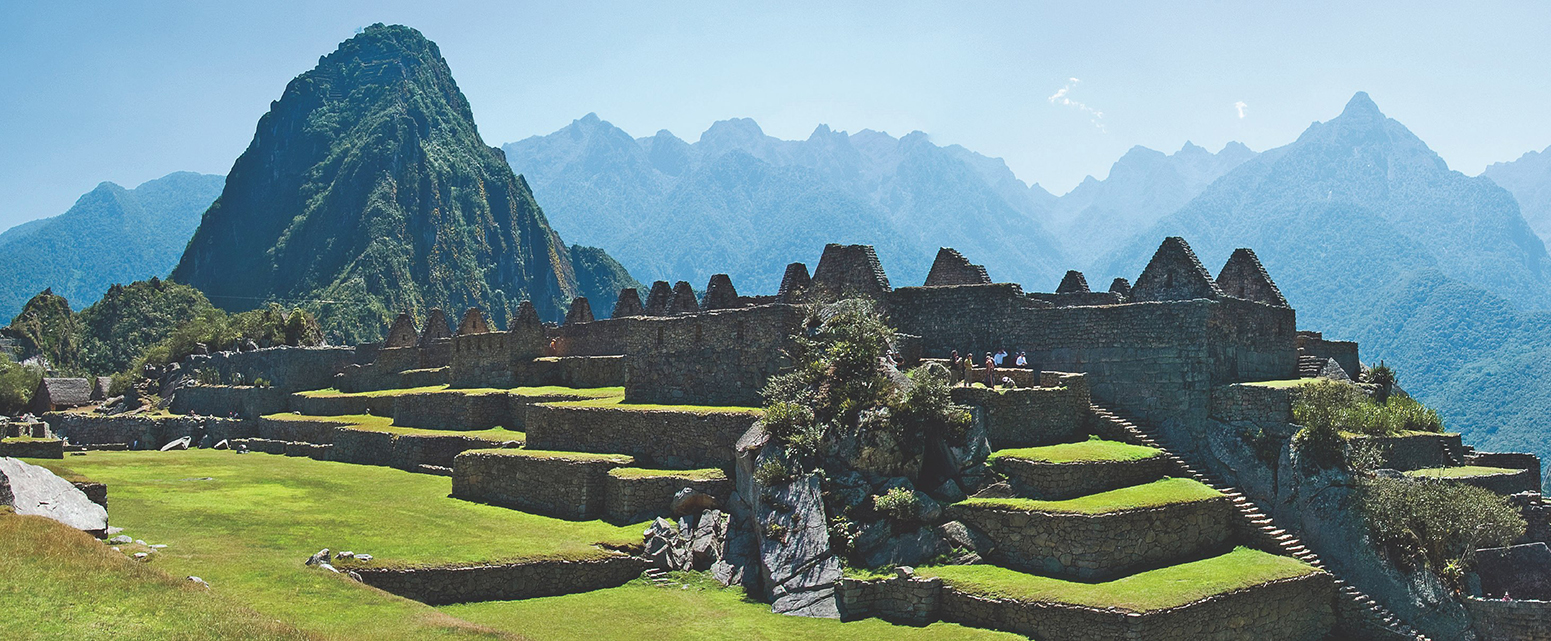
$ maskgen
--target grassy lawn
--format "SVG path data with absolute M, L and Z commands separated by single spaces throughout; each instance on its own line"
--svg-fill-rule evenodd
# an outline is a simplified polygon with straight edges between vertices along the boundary
M 1421 469 L 1404 472 L 1407 476 L 1433 478 L 1466 478 L 1510 474 L 1514 474 L 1522 471 L 1517 469 L 1477 466 L 1461 466 L 1457 467 L 1450 467 Z
M 149 565 L 136 562 L 83 533 L 40 516 L 18 516 L 0 508 L 0 610 L 0 639 L 306 639 L 304 633 L 243 607 L 224 591 L 200 589 L 180 575 L 175 578 Z
M 0 438 L 0 442 L 9 443 L 45 442 L 50 442 L 60 440 L 55 438 L 14 437 L 7 437 L 5 438 Z
M 725 589 L 700 574 L 675 574 L 685 584 L 659 587 L 640 579 L 621 587 L 580 594 L 515 601 L 502 601 L 444 606 L 437 609 L 461 619 L 496 628 L 517 630 L 537 641 L 612 639 L 692 639 L 708 641 L 859 641 L 882 640 L 922 641 L 935 640 L 1018 640 L 1026 637 L 938 622 L 922 628 L 893 625 L 874 619 L 843 623 L 835 620 L 790 617 L 771 613 L 768 605 L 745 600 L 741 589 Z
M 1144 612 L 1181 606 L 1209 596 L 1273 581 L 1316 573 L 1317 569 L 1293 558 L 1277 556 L 1242 547 L 1220 556 L 1140 573 L 1107 582 L 1092 584 L 1042 577 L 990 565 L 944 566 L 917 569 L 920 575 L 940 577 L 947 583 L 964 592 L 1030 601 L 1058 602 L 1098 608 L 1115 608 L 1136 612 Z
M 525 441 L 525 433 L 498 427 L 481 430 L 445 430 L 394 426 L 392 417 L 369 415 L 346 415 L 318 416 L 289 413 L 265 415 L 261 418 L 283 421 L 320 421 L 333 423 L 345 428 L 402 435 L 439 436 L 462 436 L 492 441 L 496 443 L 511 441 Z
M 992 462 L 998 458 L 1012 458 L 1050 463 L 1120 462 L 1147 459 L 1162 455 L 1162 451 L 1154 448 L 1098 439 L 1092 439 L 1083 442 L 1036 447 L 1001 450 L 991 455 Z
M 671 470 L 623 467 L 611 469 L 609 475 L 622 479 L 645 478 L 663 478 L 670 477 L 679 479 L 705 481 L 718 481 L 727 480 L 727 475 L 723 470 L 715 468 L 688 470 Z
M 506 448 L 497 449 L 468 450 L 467 452 L 524 458 L 551 460 L 560 460 L 584 462 L 589 461 L 604 461 L 611 462 L 621 465 L 629 465 L 634 463 L 634 458 L 628 455 L 563 451 L 556 451 Z
M 1011 498 L 1007 499 L 986 498 L 982 499 L 969 499 L 956 504 L 968 507 L 984 507 L 1055 513 L 1100 514 L 1133 509 L 1147 508 L 1219 498 L 1224 495 L 1209 487 L 1191 479 L 1166 478 L 1153 482 L 1066 500 L 1054 501 Z
M 574 388 L 559 386 L 522 387 L 509 389 L 497 388 L 453 388 L 446 384 L 440 385 L 349 393 L 333 388 L 300 392 L 296 394 L 317 398 L 373 397 L 390 397 L 403 395 L 436 392 L 448 392 L 468 394 L 481 394 L 504 393 L 520 396 L 544 396 L 567 395 L 590 398 L 615 397 L 623 397 L 624 387 L 582 388 Z
M 365 587 L 335 575 L 305 568 L 301 561 L 320 548 L 372 553 L 375 565 L 451 564 L 539 557 L 583 557 L 601 554 L 591 543 L 640 544 L 642 525 L 618 527 L 599 521 L 571 522 L 448 498 L 452 479 L 379 467 L 209 450 L 180 452 L 95 452 L 61 461 L 78 474 L 110 485 L 110 521 L 135 538 L 170 546 L 155 554 L 151 564 L 174 576 L 196 575 L 207 579 L 217 592 L 240 596 L 244 604 L 270 618 L 283 620 L 308 632 L 329 638 L 397 639 L 404 638 L 499 638 L 498 634 L 439 613 L 427 606 Z M 55 462 L 35 459 L 35 463 L 53 468 Z
M 669 405 L 656 404 L 624 403 L 624 396 L 615 396 L 573 401 L 560 401 L 541 404 L 556 407 L 605 407 L 621 409 L 653 411 L 665 411 L 699 413 L 719 413 L 724 412 L 739 413 L 762 414 L 764 409 L 756 407 L 736 406 Z
M 1246 385 L 1278 389 L 1283 389 L 1297 387 L 1321 379 L 1313 378 L 1300 378 L 1298 379 L 1293 379 L 1244 383 Z

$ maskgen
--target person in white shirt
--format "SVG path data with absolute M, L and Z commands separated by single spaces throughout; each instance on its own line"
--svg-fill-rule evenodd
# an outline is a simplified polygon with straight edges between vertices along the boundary
M 1020 368 L 1024 368 L 1027 367 L 1028 363 L 1026 355 L 1023 351 L 1018 351 L 1015 361 L 1015 365 Z

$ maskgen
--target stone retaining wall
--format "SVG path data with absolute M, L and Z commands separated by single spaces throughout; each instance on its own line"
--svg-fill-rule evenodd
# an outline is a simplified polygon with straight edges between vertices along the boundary
M 685 469 L 731 466 L 735 459 L 734 446 L 737 440 L 760 416 L 755 412 L 696 412 L 546 405 L 540 404 L 529 407 L 525 429 L 529 446 L 535 449 L 632 455 L 644 466 Z
M 1540 489 L 1538 475 L 1534 474 L 1529 470 L 1520 469 L 1511 473 L 1465 477 L 1458 477 L 1450 479 L 1459 482 L 1481 488 L 1505 496 L 1525 492 L 1536 491 Z
M 325 416 L 363 415 L 368 414 L 378 416 L 392 416 L 394 411 L 394 398 L 390 396 L 311 396 L 300 394 L 292 394 L 287 398 L 288 406 L 281 411 L 294 411 L 304 415 Z
M 1055 463 L 998 456 L 994 462 L 994 468 L 1007 476 L 1016 488 L 1037 498 L 1048 500 L 1062 500 L 1147 483 L 1177 472 L 1166 457 L 1160 455 L 1145 459 L 1126 461 Z
M 171 441 L 189 435 L 197 446 L 206 434 L 216 441 L 247 436 L 251 425 L 242 419 L 184 416 L 160 416 L 124 415 L 108 416 L 70 412 L 46 413 L 42 418 L 51 425 L 58 436 L 68 439 L 71 444 L 93 446 L 112 444 L 125 444 L 132 449 L 157 449 Z
M 948 517 L 965 522 L 988 535 L 997 546 L 989 558 L 1000 565 L 1049 576 L 1061 576 L 1089 580 L 1106 579 L 1185 558 L 1199 557 L 1226 546 L 1232 537 L 1235 513 L 1226 497 L 1202 501 L 1093 515 L 1023 511 L 984 505 L 958 504 L 948 507 Z
M 332 387 L 335 375 L 358 361 L 357 347 L 293 347 L 281 346 L 248 352 L 220 352 L 209 355 L 190 355 L 181 364 L 184 371 L 191 372 L 198 369 L 213 369 L 219 372 L 223 381 L 233 381 L 233 374 L 240 373 L 246 382 L 262 378 L 268 380 L 275 389 L 289 392 Z M 364 350 L 360 357 L 367 358 L 371 350 Z
M 1361 443 L 1379 448 L 1383 459 L 1382 467 L 1405 471 L 1456 465 L 1450 457 L 1450 451 L 1462 451 L 1461 435 L 1457 434 L 1412 434 L 1414 435 L 1380 437 L 1366 436 L 1352 438 L 1350 442 L 1354 447 Z
M 475 450 L 461 453 L 454 458 L 452 497 L 512 507 L 524 511 L 560 518 L 583 520 L 598 518 L 604 511 L 609 469 L 629 465 L 634 461 L 628 456 L 590 457 L 567 456 L 565 452 L 535 452 L 527 450 Z
M 392 569 L 352 568 L 366 584 L 400 596 L 432 605 L 499 600 L 511 600 L 570 594 L 620 586 L 640 576 L 650 565 L 645 560 L 635 557 L 619 555 L 587 560 L 538 560 L 504 564 L 463 567 Z M 608 613 L 591 613 L 604 616 Z
M 328 460 L 357 464 L 378 465 L 418 472 L 422 465 L 451 468 L 457 455 L 469 450 L 502 447 L 502 443 L 454 434 L 440 435 L 405 435 L 343 427 L 336 429 L 332 436 L 333 447 Z M 512 441 L 504 445 L 515 447 L 520 442 Z
M 431 429 L 454 430 L 481 430 L 499 426 L 516 429 L 521 421 L 514 420 L 513 404 L 515 399 L 505 392 L 494 392 L 479 394 L 470 394 L 454 390 L 399 395 L 394 397 L 392 413 L 395 425 Z
M 1072 377 L 1065 386 L 993 390 L 980 387 L 956 387 L 951 390 L 952 401 L 980 408 L 987 435 L 993 449 L 1049 445 L 1076 441 L 1086 435 L 1090 404 L 1090 399 L 1085 379 Z
M 616 468 L 609 471 L 604 502 L 604 518 L 614 523 L 633 523 L 668 514 L 670 505 L 676 493 L 685 488 L 690 488 L 711 495 L 724 504 L 733 492 L 733 481 L 718 469 L 709 475 L 692 475 L 684 473 L 653 473 L 642 476 L 642 470 L 634 468 Z
M 254 418 L 268 414 L 280 413 L 290 409 L 290 392 L 272 387 L 225 386 L 217 385 L 192 385 L 178 389 L 173 398 L 170 411 L 175 414 L 246 418 Z
M 519 386 L 548 386 L 553 385 L 582 388 L 595 387 L 615 387 L 624 386 L 626 382 L 625 356 L 619 355 L 605 356 L 577 356 L 543 357 L 513 364 L 513 375 Z
M 1507 601 L 1466 597 L 1464 603 L 1474 622 L 1474 628 L 1481 637 L 1481 641 L 1551 641 L 1551 602 L 1531 600 L 1513 600 Z
M 5 439 L 0 441 L 0 457 L 62 459 L 64 450 L 63 445 L 63 440 L 55 439 L 43 440 L 23 439 Z
M 936 621 L 941 598 L 942 580 L 935 578 L 903 577 L 895 575 L 884 579 L 868 580 L 845 578 L 838 583 L 836 593 L 842 619 L 851 620 L 873 617 L 898 624 L 921 626 Z
M 1245 422 L 1261 425 L 1292 422 L 1293 389 L 1251 384 L 1234 384 L 1212 389 L 1211 417 L 1226 423 Z
M 1531 471 L 1533 478 L 1533 490 L 1538 492 L 1541 485 L 1542 471 L 1540 459 L 1535 454 L 1508 452 L 1478 452 L 1468 458 L 1464 463 L 1471 465 L 1512 469 L 1519 469 Z
M 1335 587 L 1329 574 L 1317 573 L 1218 595 L 1178 607 L 1139 614 L 1118 609 L 1102 610 L 1068 605 L 1020 601 L 979 596 L 945 585 L 941 591 L 940 618 L 945 621 L 1017 633 L 1040 639 L 1130 639 L 1152 641 L 1320 641 L 1334 624 Z

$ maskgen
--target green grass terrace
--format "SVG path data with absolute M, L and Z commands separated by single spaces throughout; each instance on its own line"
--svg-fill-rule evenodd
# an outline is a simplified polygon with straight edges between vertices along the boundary
M 347 393 L 334 388 L 297 392 L 301 396 L 320 398 L 347 398 L 390 397 L 413 394 L 444 392 L 474 395 L 504 393 L 519 396 L 546 397 L 565 396 L 573 396 L 580 399 L 591 398 L 624 397 L 624 387 L 582 388 L 574 388 L 559 386 L 522 387 L 514 388 L 457 388 L 445 384 L 441 385 Z
M 1223 498 L 1220 492 L 1192 479 L 1165 478 L 1154 482 L 1084 496 L 1072 499 L 1055 501 L 1014 498 L 973 498 L 954 504 L 969 508 L 983 508 L 1063 514 L 1102 514 Z
M 519 431 L 509 430 L 499 426 L 482 430 L 448 430 L 406 427 L 393 425 L 393 418 L 386 416 L 364 415 L 309 415 L 293 413 L 263 415 L 264 419 L 283 421 L 312 422 L 321 422 L 333 424 L 343 428 L 413 436 L 458 436 L 486 440 L 496 443 L 525 440 L 525 434 Z
M 1043 577 L 989 565 L 925 567 L 918 570 L 920 575 L 938 577 L 954 588 L 971 594 L 1029 602 L 1061 603 L 1085 607 L 1142 613 L 1182 606 L 1213 595 L 1321 572 L 1315 568 L 1298 560 L 1240 547 L 1223 555 L 1148 571 L 1101 583 L 1086 583 Z
M 1502 475 L 1516 474 L 1522 471 L 1518 469 L 1478 466 L 1458 466 L 1456 467 L 1430 468 L 1413 470 L 1404 472 L 1405 475 L 1416 478 L 1451 479 L 1469 478 Z
M 991 455 L 992 461 L 999 458 L 1007 458 L 1049 463 L 1123 462 L 1147 459 L 1162 456 L 1163 452 L 1159 449 L 1094 438 L 1087 441 L 1047 446 L 1000 450 Z

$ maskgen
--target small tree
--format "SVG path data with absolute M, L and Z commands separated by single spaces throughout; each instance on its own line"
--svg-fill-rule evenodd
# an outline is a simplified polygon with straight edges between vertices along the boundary
M 1372 478 L 1363 482 L 1358 495 L 1359 508 L 1379 544 L 1396 559 L 1424 566 L 1458 587 L 1474 549 L 1507 545 L 1525 533 L 1527 523 L 1505 498 L 1486 490 L 1450 480 Z
M 1380 364 L 1368 369 L 1368 382 L 1377 386 L 1375 400 L 1382 405 L 1387 403 L 1393 391 L 1396 381 L 1396 374 L 1381 360 Z

